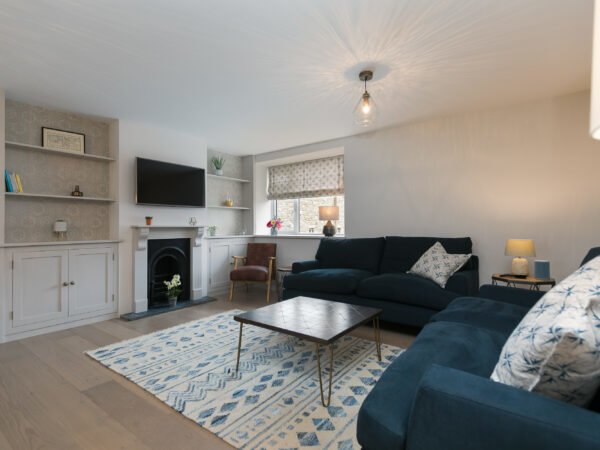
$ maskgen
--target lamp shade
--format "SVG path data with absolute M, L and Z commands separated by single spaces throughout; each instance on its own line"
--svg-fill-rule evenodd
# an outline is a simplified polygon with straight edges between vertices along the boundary
M 505 252 L 505 256 L 526 257 L 532 257 L 536 256 L 534 241 L 530 239 L 509 239 L 506 241 Z
M 595 139 L 600 139 L 600 2 L 596 0 L 594 7 L 594 20 L 593 43 L 592 73 L 591 96 L 590 127 L 590 135 Z
M 319 206 L 319 219 L 322 220 L 338 220 L 339 218 L 339 207 L 337 206 Z

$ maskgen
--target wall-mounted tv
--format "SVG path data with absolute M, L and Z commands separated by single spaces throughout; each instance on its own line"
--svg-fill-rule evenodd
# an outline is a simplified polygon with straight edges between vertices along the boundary
M 147 159 L 138 157 L 136 163 L 136 204 L 193 207 L 205 207 L 205 169 Z

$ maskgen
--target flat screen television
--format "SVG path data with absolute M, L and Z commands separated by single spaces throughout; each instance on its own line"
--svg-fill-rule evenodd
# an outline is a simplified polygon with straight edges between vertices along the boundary
M 136 163 L 136 204 L 192 207 L 205 207 L 205 169 L 147 159 L 138 157 Z

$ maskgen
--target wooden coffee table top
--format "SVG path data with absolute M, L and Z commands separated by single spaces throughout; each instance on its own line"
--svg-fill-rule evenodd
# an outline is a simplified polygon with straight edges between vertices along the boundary
M 338 302 L 324 300 L 305 297 L 297 297 L 292 299 L 283 301 L 234 316 L 234 320 L 244 324 L 249 324 L 276 331 L 322 344 L 327 345 L 361 325 L 372 320 L 381 313 L 381 309 L 346 304 Z

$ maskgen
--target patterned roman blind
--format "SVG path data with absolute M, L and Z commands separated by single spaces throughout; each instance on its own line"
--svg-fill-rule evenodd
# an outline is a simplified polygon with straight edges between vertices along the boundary
M 339 195 L 344 194 L 343 169 L 344 156 L 336 156 L 327 158 L 269 167 L 268 172 L 268 180 L 267 199 L 272 200 L 278 200 L 296 198 L 306 198 Z

